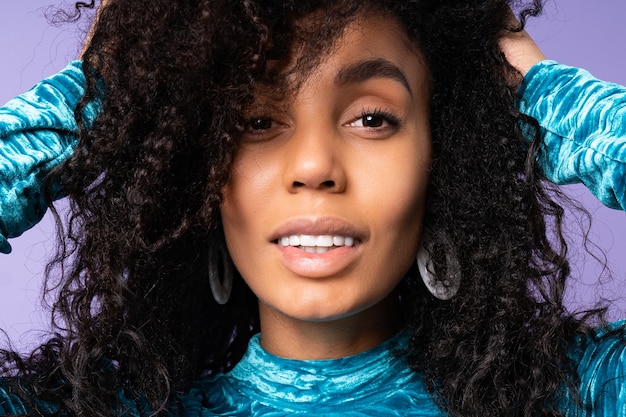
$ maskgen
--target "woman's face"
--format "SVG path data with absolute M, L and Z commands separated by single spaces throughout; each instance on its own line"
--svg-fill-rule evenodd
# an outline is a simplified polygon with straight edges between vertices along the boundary
M 261 310 L 296 321 L 323 322 L 357 315 L 383 304 L 414 261 L 420 237 L 431 154 L 431 141 L 428 122 L 428 94 L 427 71 L 416 48 L 411 46 L 401 27 L 392 19 L 372 16 L 359 19 L 349 26 L 332 53 L 326 56 L 295 93 L 279 100 L 259 94 L 247 114 L 249 123 L 233 163 L 231 179 L 224 191 L 224 201 L 221 212 L 228 249 L 237 268 L 259 300 Z

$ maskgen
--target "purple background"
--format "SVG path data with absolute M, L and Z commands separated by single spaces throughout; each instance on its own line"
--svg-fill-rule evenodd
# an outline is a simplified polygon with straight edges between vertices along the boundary
M 622 0 L 603 0 L 591 3 L 585 0 L 553 0 L 547 3 L 545 14 L 530 23 L 529 30 L 548 57 L 563 63 L 586 68 L 599 78 L 626 85 L 626 55 L 624 51 L 626 40 L 626 30 L 621 21 L 626 13 L 626 2 Z M 85 24 L 66 24 L 56 28 L 46 21 L 44 13 L 51 0 L 2 0 L 0 7 L 0 104 L 28 89 L 39 80 L 63 68 L 66 63 L 77 57 L 85 30 Z M 6 330 L 17 348 L 24 349 L 35 342 L 42 329 L 47 329 L 47 316 L 40 306 L 41 277 L 45 262 L 53 247 L 54 228 L 50 216 L 46 217 L 41 223 L 21 237 L 10 241 L 14 249 L 11 255 L 0 255 L 0 328 Z M 600 299 L 612 299 L 610 314 L 612 318 L 626 317 L 626 290 L 622 288 L 626 277 L 626 217 L 620 212 L 602 207 L 583 187 L 569 186 L 567 191 L 581 201 L 593 214 L 592 238 L 606 253 L 614 278 L 609 278 L 599 265 L 582 250 L 575 236 L 580 234 L 573 221 L 573 258 L 576 262 L 575 281 L 568 293 L 569 305 L 574 308 L 592 305 Z

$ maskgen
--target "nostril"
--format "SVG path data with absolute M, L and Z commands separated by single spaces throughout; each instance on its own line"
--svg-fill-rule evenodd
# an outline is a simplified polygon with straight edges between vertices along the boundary
M 328 180 L 324 181 L 319 184 L 319 188 L 331 188 L 335 187 L 335 181 L 333 180 Z M 307 183 L 299 181 L 293 181 L 293 184 L 292 182 L 294 188 L 299 188 L 307 186 Z

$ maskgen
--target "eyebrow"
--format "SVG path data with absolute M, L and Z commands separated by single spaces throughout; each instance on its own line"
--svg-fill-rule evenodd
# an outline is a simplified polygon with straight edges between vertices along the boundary
M 388 78 L 400 82 L 408 91 L 411 96 L 414 96 L 404 73 L 395 65 L 384 58 L 375 59 L 362 61 L 341 69 L 335 77 L 335 84 L 341 86 L 352 83 L 363 82 L 373 78 Z

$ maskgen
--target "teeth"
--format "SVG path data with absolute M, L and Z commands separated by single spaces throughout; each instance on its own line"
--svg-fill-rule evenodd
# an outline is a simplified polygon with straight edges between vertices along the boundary
M 300 245 L 309 247 L 310 246 L 317 246 L 317 236 L 309 235 L 300 235 Z
M 332 247 L 333 245 L 334 237 L 329 235 L 322 235 L 317 237 L 317 239 L 316 246 L 321 247 Z
M 324 253 L 334 246 L 337 247 L 344 246 L 348 246 L 350 247 L 354 245 L 354 238 L 352 237 L 327 235 L 306 235 L 303 234 L 299 235 L 292 235 L 283 237 L 278 240 L 281 246 L 296 246 L 310 253 Z

